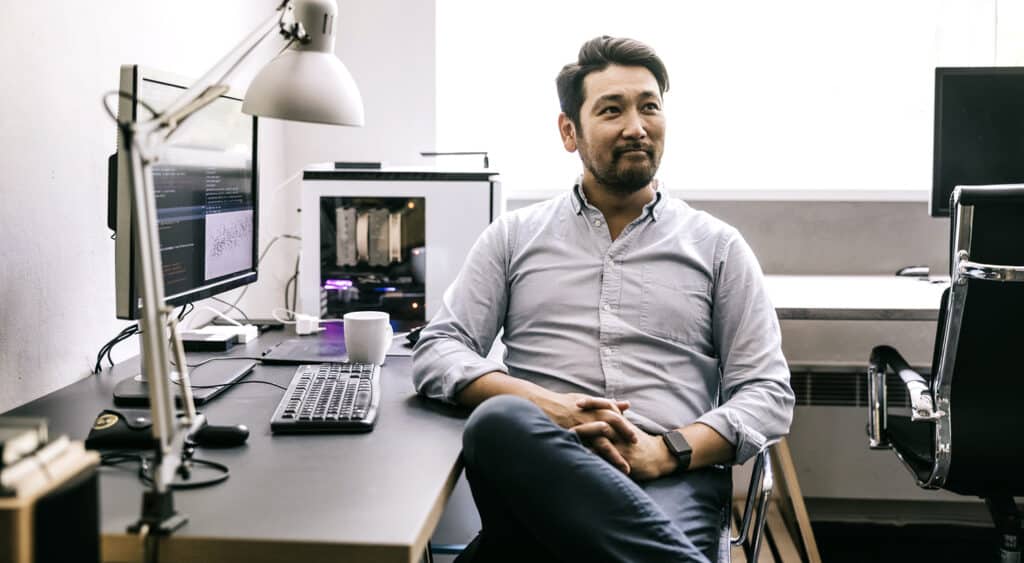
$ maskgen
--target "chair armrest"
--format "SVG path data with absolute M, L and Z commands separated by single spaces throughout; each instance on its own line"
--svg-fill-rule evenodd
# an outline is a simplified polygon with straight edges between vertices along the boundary
M 871 353 L 868 370 L 869 409 L 868 430 L 871 448 L 888 448 L 889 444 L 885 433 L 887 426 L 887 393 L 885 381 L 886 371 L 891 367 L 900 377 L 907 389 L 910 399 L 912 421 L 935 421 L 945 413 L 935 409 L 934 402 L 929 383 L 923 376 L 911 368 L 899 352 L 891 346 L 876 346 Z
M 735 545 L 742 545 L 747 537 L 753 520 L 753 535 L 751 536 L 747 555 L 749 561 L 757 561 L 762 539 L 770 497 L 774 487 L 773 475 L 769 455 L 770 448 L 774 446 L 769 445 L 760 450 L 756 455 L 753 470 L 743 513 L 737 536 L 730 538 L 730 544 Z

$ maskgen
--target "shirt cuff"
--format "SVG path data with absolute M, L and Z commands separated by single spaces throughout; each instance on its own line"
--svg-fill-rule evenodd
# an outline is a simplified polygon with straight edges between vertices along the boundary
M 712 428 L 721 435 L 735 447 L 735 464 L 742 464 L 757 454 L 767 443 L 766 437 L 761 433 L 745 424 L 736 412 L 723 405 L 699 417 L 696 421 Z
M 442 400 L 454 404 L 456 403 L 456 396 L 465 388 L 478 378 L 492 372 L 508 373 L 507 368 L 501 363 L 485 358 L 476 357 L 462 363 L 453 365 L 445 372 L 442 382 Z

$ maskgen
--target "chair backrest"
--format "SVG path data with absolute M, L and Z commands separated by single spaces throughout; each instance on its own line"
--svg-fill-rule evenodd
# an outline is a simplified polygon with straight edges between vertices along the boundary
M 962 494 L 1008 493 L 1017 496 L 1024 495 L 1024 328 L 1024 186 L 961 188 L 954 194 L 952 276 L 951 290 L 940 314 L 936 359 L 933 369 L 938 408 L 949 414 L 936 423 L 936 472 L 945 474 L 943 487 Z

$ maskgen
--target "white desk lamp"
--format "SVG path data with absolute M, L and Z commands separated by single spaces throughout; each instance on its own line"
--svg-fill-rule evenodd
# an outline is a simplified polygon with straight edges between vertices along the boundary
M 186 436 L 203 425 L 203 417 L 196 414 L 183 349 L 171 308 L 166 306 L 152 173 L 161 146 L 168 141 L 183 121 L 228 91 L 227 79 L 260 43 L 277 31 L 284 42 L 281 52 L 257 74 L 246 94 L 242 109 L 246 114 L 290 120 L 353 126 L 364 125 L 363 105 L 357 86 L 343 64 L 334 56 L 336 0 L 284 0 L 273 14 L 186 91 L 169 104 L 165 110 L 147 121 L 119 124 L 129 152 L 129 174 L 138 241 L 139 279 L 142 301 L 140 327 L 143 369 L 148 383 L 156 450 L 151 489 L 144 494 L 142 519 L 130 528 L 151 537 L 146 548 L 155 548 L 155 538 L 181 527 L 188 519 L 174 510 L 170 487 L 176 473 L 188 477 L 189 465 L 183 455 Z M 177 418 L 171 384 L 170 341 L 179 374 L 185 416 Z

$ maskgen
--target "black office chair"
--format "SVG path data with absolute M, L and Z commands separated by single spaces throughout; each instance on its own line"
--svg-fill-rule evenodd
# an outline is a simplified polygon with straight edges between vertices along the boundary
M 770 459 L 770 450 L 772 446 L 767 446 L 756 454 L 743 513 L 741 517 L 736 537 L 731 535 L 731 501 L 729 509 L 730 516 L 724 526 L 722 537 L 728 539 L 730 545 L 740 546 L 744 551 L 748 561 L 758 562 L 769 503 L 774 485 L 773 474 Z M 466 544 L 435 544 L 429 543 L 423 559 L 428 563 L 433 563 L 433 555 L 459 555 L 466 548 Z M 729 563 L 728 546 L 722 546 L 727 549 L 720 549 L 723 555 L 718 563 Z
M 925 377 L 911 369 L 898 351 L 886 345 L 873 348 L 868 369 L 869 401 L 868 432 L 871 449 L 892 449 L 923 488 L 944 490 L 983 498 L 1001 535 L 1000 555 L 1003 562 L 1020 562 L 1019 534 L 1020 516 L 1013 497 L 1024 495 L 1024 363 L 1024 186 L 960 187 L 952 194 L 951 256 L 951 285 L 942 296 L 931 374 Z M 887 413 L 886 370 L 896 371 L 906 386 L 910 402 L 910 415 Z

